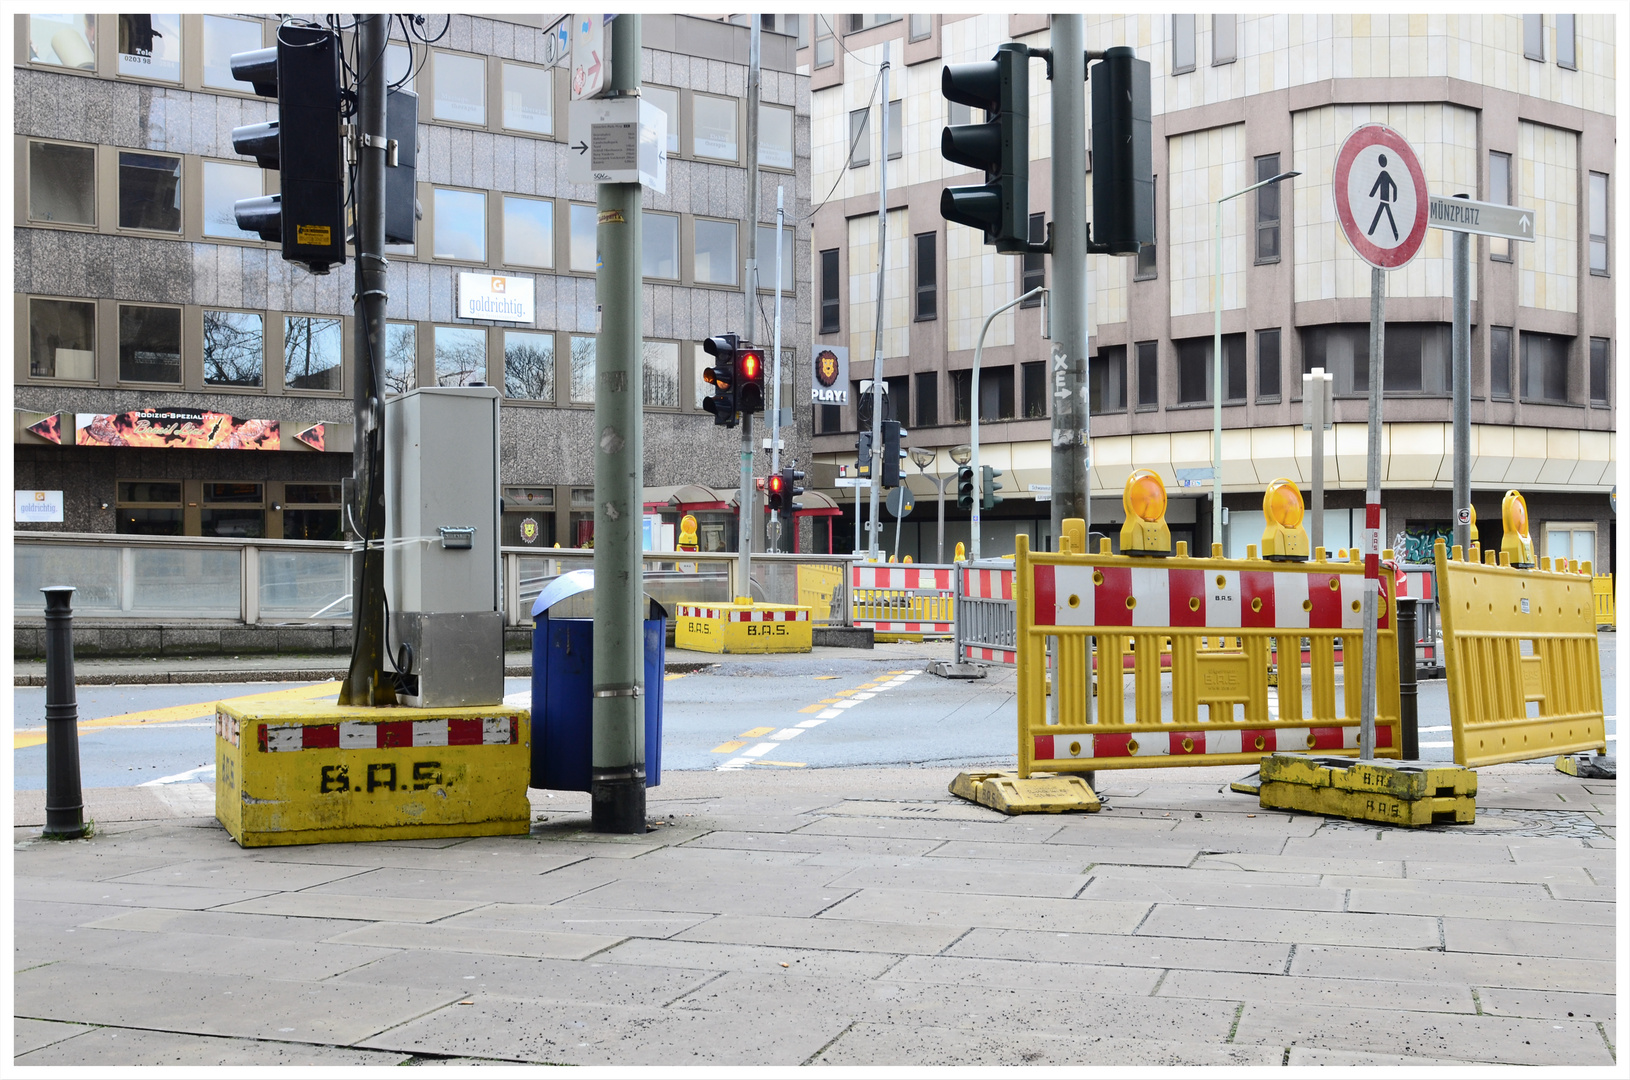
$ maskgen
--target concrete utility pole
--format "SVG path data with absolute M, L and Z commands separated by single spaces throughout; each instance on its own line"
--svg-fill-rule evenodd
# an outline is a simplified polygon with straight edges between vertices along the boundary
M 1056 551 L 1064 519 L 1081 518 L 1091 532 L 1089 476 L 1090 456 L 1090 426 L 1086 378 L 1088 339 L 1086 168 L 1086 64 L 1082 15 L 1054 15 L 1051 41 L 1053 58 L 1052 105 L 1053 276 L 1052 330 L 1051 529 Z
M 1469 450 L 1470 434 L 1470 300 L 1470 233 L 1456 230 L 1453 234 L 1452 383 L 1453 493 L 1453 544 L 1470 553 L 1470 522 L 1460 522 L 1460 511 L 1471 507 Z M 1455 198 L 1467 199 L 1468 195 L 1461 194 Z
M 353 651 L 349 669 L 337 699 L 341 706 L 395 705 L 394 688 L 385 677 L 384 613 L 385 605 L 383 540 L 385 533 L 383 380 L 387 261 L 384 257 L 386 140 L 386 91 L 385 58 L 390 16 L 383 14 L 357 15 L 359 56 L 355 212 L 354 379 L 354 509 L 361 519 L 347 522 L 362 540 L 362 549 L 353 560 Z
M 636 183 L 598 184 L 597 245 L 601 263 L 595 286 L 603 317 L 596 349 L 594 563 L 596 615 L 593 632 L 591 819 L 596 832 L 643 834 L 646 829 L 646 749 L 644 743 L 644 624 L 642 538 L 642 186 Z M 641 15 L 621 14 L 612 21 L 612 94 L 637 97 L 641 83 Z
M 881 429 L 883 406 L 883 363 L 884 281 L 886 269 L 888 124 L 889 100 L 888 88 L 889 62 L 886 57 L 881 63 L 881 118 L 878 162 L 879 169 L 878 276 L 876 295 L 876 312 L 871 386 L 872 418 L 871 470 L 869 496 L 869 530 L 868 559 L 873 562 L 880 561 L 879 544 L 880 523 L 879 500 L 883 476 L 883 450 Z
M 746 131 L 747 179 L 746 237 L 745 242 L 743 342 L 751 342 L 756 335 L 758 180 L 758 128 L 761 87 L 761 26 L 758 17 L 750 17 Z M 738 595 L 751 601 L 751 556 L 754 534 L 758 527 L 753 471 L 752 414 L 744 410 L 740 415 L 741 441 L 740 463 Z M 736 401 L 740 404 L 739 375 Z

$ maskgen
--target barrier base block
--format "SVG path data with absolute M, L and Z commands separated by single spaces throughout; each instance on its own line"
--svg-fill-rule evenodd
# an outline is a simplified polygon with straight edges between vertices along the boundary
M 738 654 L 811 652 L 813 645 L 811 610 L 810 606 L 739 602 L 727 604 L 679 604 L 675 622 L 675 648 L 693 651 Z
M 1264 808 L 1289 809 L 1351 819 L 1414 827 L 1438 824 L 1470 823 L 1475 820 L 1476 773 L 1463 767 L 1436 763 L 1379 761 L 1294 754 L 1273 754 L 1263 759 L 1260 771 L 1260 805 Z
M 934 660 L 928 665 L 927 670 L 930 674 L 950 679 L 983 679 L 987 677 L 987 670 L 983 665 L 967 662 L 948 662 L 941 660 Z
M 436 709 L 343 707 L 331 702 L 286 699 L 273 696 L 219 703 L 216 715 L 216 816 L 240 847 L 529 833 L 531 812 L 527 792 L 531 761 L 529 710 L 501 705 Z
M 1596 754 L 1585 753 L 1572 755 L 1563 755 L 1556 758 L 1555 769 L 1567 775 L 1590 779 L 1616 779 L 1616 759 Z
M 1080 776 L 1035 776 L 1021 779 L 1014 773 L 985 773 L 963 772 L 949 784 L 949 793 L 1009 815 L 1028 813 L 1060 813 L 1068 811 L 1098 812 L 1102 802 Z
M 1233 781 L 1228 788 L 1233 792 L 1256 797 L 1260 795 L 1262 784 L 1261 774 L 1260 769 L 1239 780 Z

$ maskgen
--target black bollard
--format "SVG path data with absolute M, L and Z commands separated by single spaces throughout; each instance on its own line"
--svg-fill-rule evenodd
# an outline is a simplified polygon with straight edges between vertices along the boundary
M 49 586 L 40 590 L 45 594 L 46 652 L 46 691 L 45 696 L 47 777 L 46 822 L 42 835 L 49 839 L 78 839 L 90 834 L 84 818 L 77 734 L 78 719 L 73 654 L 71 597 L 76 590 L 71 586 Z
M 1399 658 L 1400 720 L 1403 760 L 1419 760 L 1417 688 L 1417 652 L 1416 631 L 1418 598 L 1400 597 L 1395 600 L 1397 611 L 1397 634 Z

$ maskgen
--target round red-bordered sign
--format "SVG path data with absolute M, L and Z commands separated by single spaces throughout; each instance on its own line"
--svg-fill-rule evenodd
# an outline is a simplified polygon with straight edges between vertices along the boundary
M 1406 265 L 1418 252 L 1428 229 L 1429 193 L 1418 158 L 1401 134 L 1383 124 L 1367 124 L 1352 131 L 1338 150 L 1333 179 L 1335 210 L 1344 233 L 1357 255 L 1373 267 L 1389 271 Z

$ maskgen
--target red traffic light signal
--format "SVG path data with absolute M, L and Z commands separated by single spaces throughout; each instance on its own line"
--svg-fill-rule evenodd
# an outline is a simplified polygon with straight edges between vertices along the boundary
M 744 345 L 739 348 L 737 370 L 740 382 L 738 405 L 743 415 L 764 411 L 764 385 L 765 375 L 763 350 L 755 346 Z
M 767 495 L 767 509 L 772 512 L 784 512 L 786 508 L 786 484 L 785 477 L 779 473 L 773 473 L 765 480 L 765 488 Z

